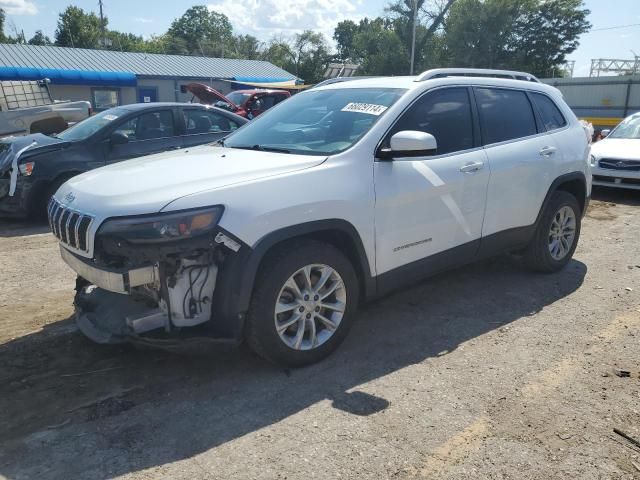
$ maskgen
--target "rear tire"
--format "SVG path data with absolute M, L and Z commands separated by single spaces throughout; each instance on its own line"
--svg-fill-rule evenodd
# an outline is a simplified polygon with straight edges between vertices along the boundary
M 570 261 L 577 246 L 580 234 L 582 213 L 576 198 L 568 192 L 562 191 L 554 191 L 543 212 L 533 238 L 524 253 L 524 261 L 526 266 L 535 271 L 550 273 L 559 271 Z
M 252 350 L 262 357 L 276 364 L 291 367 L 299 367 L 317 362 L 329 355 L 345 338 L 352 324 L 359 297 L 358 281 L 353 266 L 344 254 L 331 245 L 312 240 L 299 240 L 286 243 L 268 256 L 262 264 L 256 281 L 246 325 L 245 337 Z

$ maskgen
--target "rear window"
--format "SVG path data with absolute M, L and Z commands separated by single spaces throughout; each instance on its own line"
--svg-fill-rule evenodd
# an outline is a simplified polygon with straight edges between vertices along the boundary
M 492 88 L 476 88 L 475 92 L 479 111 L 484 144 L 496 143 L 533 135 L 537 133 L 535 118 L 531 105 L 525 93 L 521 91 Z
M 544 126 L 547 131 L 560 128 L 566 125 L 567 123 L 561 112 L 556 105 L 550 98 L 543 94 L 535 93 L 530 93 L 533 101 L 537 108 L 542 120 Z

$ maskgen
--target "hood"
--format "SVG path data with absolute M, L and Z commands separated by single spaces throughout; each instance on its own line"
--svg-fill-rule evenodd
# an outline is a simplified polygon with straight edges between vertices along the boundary
M 599 159 L 602 158 L 631 159 L 640 160 L 640 139 L 626 139 L 606 138 L 592 145 L 591 149 L 591 153 Z
M 206 146 L 201 146 L 185 150 L 168 152 L 119 163 L 89 171 L 73 178 L 63 185 L 56 194 L 56 199 L 65 204 L 69 203 L 65 198 L 73 198 L 71 207 L 100 218 L 160 212 L 168 203 L 184 196 L 205 191 L 215 190 L 230 185 L 292 172 L 321 164 L 327 157 L 296 155 Z
M 0 176 L 11 168 L 12 162 L 17 152 L 35 142 L 33 146 L 24 152 L 21 157 L 25 157 L 58 149 L 69 143 L 61 139 L 48 136 L 39 133 L 18 137 L 11 137 L 0 140 Z
M 239 107 L 221 93 L 209 86 L 201 83 L 190 83 L 185 86 L 186 90 L 191 93 L 203 103 L 212 105 L 220 101 L 227 103 L 232 106 L 236 111 Z

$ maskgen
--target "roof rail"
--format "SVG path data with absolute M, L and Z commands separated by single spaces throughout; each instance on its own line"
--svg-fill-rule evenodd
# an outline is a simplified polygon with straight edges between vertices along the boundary
M 525 72 L 505 70 L 484 69 L 466 68 L 440 68 L 428 70 L 418 75 L 415 81 L 419 82 L 431 79 L 458 76 L 479 77 L 502 78 L 521 80 L 540 83 L 537 77 Z

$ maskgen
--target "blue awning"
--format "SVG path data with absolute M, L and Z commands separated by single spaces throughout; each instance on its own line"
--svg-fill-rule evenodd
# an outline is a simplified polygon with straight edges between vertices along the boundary
M 0 81 L 6 81 L 11 80 L 15 81 L 20 80 L 41 80 L 45 78 L 49 78 L 52 84 L 69 85 L 112 86 L 137 86 L 137 79 L 135 74 L 129 72 L 107 71 L 62 70 L 60 69 L 38 68 L 18 67 L 0 67 Z

